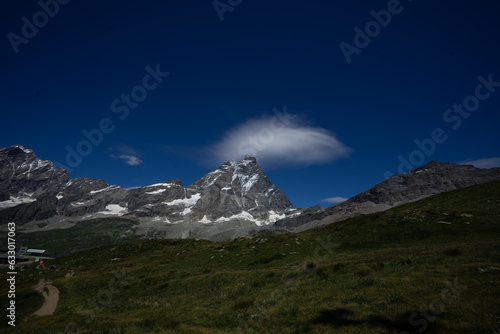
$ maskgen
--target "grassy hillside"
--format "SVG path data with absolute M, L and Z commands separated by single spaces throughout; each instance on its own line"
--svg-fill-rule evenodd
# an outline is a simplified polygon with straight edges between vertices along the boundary
M 493 182 L 439 195 L 380 213 L 362 216 L 303 233 L 243 239 L 226 243 L 215 243 L 199 240 L 144 240 L 107 246 L 59 258 L 52 263 L 57 265 L 58 271 L 42 270 L 30 265 L 18 274 L 18 326 L 7 330 L 13 333 L 402 333 L 500 333 L 500 271 L 493 270 L 480 273 L 477 268 L 500 267 L 500 182 Z M 41 277 L 51 279 L 60 290 L 60 300 L 54 316 L 29 317 L 41 305 L 43 298 L 32 289 Z M 0 295 L 1 305 L 6 305 L 6 293 Z M 74 277 L 64 277 L 70 270 L 74 270 Z M 1 289 L 6 292 L 6 284 L 2 278 Z
M 126 240 L 136 240 L 142 238 L 142 236 L 135 236 L 133 227 L 136 223 L 132 220 L 121 218 L 101 218 L 80 222 L 76 225 L 67 229 L 59 229 L 40 232 L 26 233 L 19 233 L 17 237 L 17 242 L 33 247 L 34 244 L 39 249 L 46 249 L 50 251 L 50 255 L 54 256 L 72 253 L 76 251 L 89 249 Z M 5 241 L 5 233 L 0 235 Z

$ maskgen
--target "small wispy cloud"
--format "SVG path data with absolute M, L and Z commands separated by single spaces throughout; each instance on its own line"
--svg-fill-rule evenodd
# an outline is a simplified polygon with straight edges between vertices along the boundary
M 489 169 L 489 168 L 500 167 L 500 157 L 496 157 L 492 158 L 487 158 L 475 160 L 467 160 L 460 162 L 459 163 L 459 164 L 466 165 L 472 165 L 478 168 Z
M 334 204 L 343 202 L 347 200 L 348 200 L 348 198 L 340 197 L 332 197 L 330 198 L 322 199 L 321 202 L 329 203 L 330 204 Z
M 118 155 L 111 154 L 110 157 L 116 159 L 120 159 L 124 160 L 126 164 L 132 166 L 136 166 L 142 164 L 143 162 L 141 159 L 135 156 L 129 155 L 122 155 L 116 156 Z
M 317 126 L 313 126 L 301 116 L 286 113 L 286 106 L 283 113 L 274 109 L 275 116 L 268 115 L 258 118 L 250 119 L 226 132 L 222 139 L 209 147 L 206 151 L 208 151 L 210 163 L 216 164 L 230 160 L 239 160 L 246 155 L 256 156 L 259 163 L 263 166 L 301 165 L 303 166 L 323 164 L 348 156 L 352 150 L 342 143 L 332 132 Z
M 126 165 L 134 166 L 138 166 L 144 162 L 138 157 L 142 154 L 139 151 L 128 145 L 124 144 L 116 144 L 109 148 L 109 152 L 115 152 L 117 153 L 110 153 L 110 157 L 114 159 L 120 159 L 124 161 Z

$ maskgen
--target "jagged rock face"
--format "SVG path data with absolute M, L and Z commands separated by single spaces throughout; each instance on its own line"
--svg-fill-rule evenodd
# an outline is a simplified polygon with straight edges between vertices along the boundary
M 421 199 L 436 194 L 462 188 L 473 185 L 500 179 L 500 168 L 488 169 L 480 169 L 470 165 L 461 165 L 450 163 L 440 163 L 432 161 L 427 164 L 413 170 L 409 173 L 399 175 L 395 175 L 385 180 L 368 190 L 352 198 L 353 202 L 359 203 L 368 202 L 372 202 L 376 204 L 385 204 L 394 206 Z
M 170 202 L 176 199 L 184 198 L 186 196 L 186 192 L 181 181 L 177 179 L 171 179 L 164 182 L 144 187 L 132 189 L 128 190 L 127 199 L 129 210 L 134 211 L 148 205 L 157 204 L 164 202 Z
M 292 232 L 296 227 L 308 224 L 310 221 L 314 221 L 321 213 L 325 211 L 325 209 L 319 205 L 315 205 L 317 206 L 310 207 L 303 209 L 299 209 L 293 214 L 283 219 L 279 220 L 272 226 L 283 232 Z
M 67 228 L 86 220 L 108 217 L 125 217 L 137 222 L 134 233 L 138 235 L 174 238 L 189 237 L 199 237 L 214 240 L 225 240 L 266 230 L 271 232 L 300 231 L 328 224 L 354 216 L 385 210 L 398 205 L 414 201 L 436 194 L 486 182 L 500 180 L 500 168 L 487 170 L 455 164 L 431 162 L 406 174 L 395 175 L 342 203 L 323 209 L 319 206 L 303 209 L 295 209 L 286 197 L 264 174 L 254 157 L 246 157 L 240 162 L 228 161 L 185 188 L 179 179 L 172 179 L 153 185 L 131 189 L 108 185 L 105 181 L 86 178 L 70 179 L 65 169 L 55 169 L 51 162 L 38 159 L 33 152 L 19 145 L 0 149 L 0 228 L 5 227 L 4 223 L 15 221 L 20 228 L 28 232 L 60 228 Z
M 62 168 L 56 169 L 51 161 L 45 161 L 38 159 L 32 151 L 18 145 L 7 148 L 0 148 L 0 201 L 7 201 L 11 200 L 13 204 L 20 202 L 29 202 L 41 195 L 56 191 L 61 185 L 69 181 L 69 176 L 66 170 Z
M 367 214 L 386 210 L 395 206 L 419 200 L 437 194 L 491 181 L 500 180 L 500 168 L 486 169 L 480 169 L 470 165 L 460 165 L 452 163 L 445 163 L 432 161 L 405 174 L 394 175 L 365 191 L 344 202 L 333 205 L 321 212 L 310 217 L 306 222 L 302 217 L 285 219 L 277 222 L 276 226 L 287 228 L 296 231 L 300 231 L 321 226 L 362 214 Z
M 193 194 L 200 193 L 201 197 L 193 208 L 193 217 L 201 220 L 204 216 L 209 220 L 214 220 L 228 218 L 247 212 L 257 220 L 272 221 L 277 220 L 273 215 L 284 215 L 285 211 L 293 209 L 292 205 L 283 193 L 268 180 L 254 157 L 246 157 L 239 164 L 232 161 L 227 162 L 187 187 L 188 191 Z
M 247 157 L 239 163 L 229 161 L 185 188 L 179 179 L 172 179 L 153 185 L 131 189 L 124 189 L 119 186 L 111 186 L 104 181 L 85 178 L 70 179 L 67 172 L 62 168 L 56 170 L 51 162 L 39 160 L 32 151 L 19 145 L 0 150 L 0 219 L 0 223 L 15 221 L 30 231 L 65 227 L 69 227 L 79 222 L 95 218 L 112 217 L 126 217 L 138 222 L 137 233 L 150 233 L 152 229 L 167 237 L 176 237 L 201 236 L 209 238 L 214 235 L 225 236 L 241 236 L 257 226 L 270 224 L 294 212 L 293 206 L 282 192 L 271 183 L 253 157 Z M 61 226 L 61 222 L 69 223 Z

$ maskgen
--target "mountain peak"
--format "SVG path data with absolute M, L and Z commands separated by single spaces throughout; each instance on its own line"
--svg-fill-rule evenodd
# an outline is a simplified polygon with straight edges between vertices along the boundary
M 0 148 L 0 152 L 3 151 L 7 152 L 7 154 L 18 154 L 22 153 L 27 154 L 33 154 L 33 151 L 21 145 L 13 145 L 7 148 Z
M 242 162 L 246 161 L 250 162 L 257 163 L 257 160 L 255 156 L 251 155 L 246 155 L 242 161 Z
M 433 160 L 430 161 L 424 165 L 421 166 L 413 169 L 412 171 L 414 172 L 424 170 L 438 166 L 443 163 L 439 163 Z
M 236 164 L 237 163 L 233 160 L 228 160 L 228 161 L 224 163 L 221 167 L 225 166 L 234 167 Z
M 14 145 L 7 148 L 0 148 L 0 199 L 3 199 L 10 203 L 4 203 L 0 208 L 14 206 L 21 203 L 33 202 L 40 194 L 51 194 L 59 186 L 69 181 L 69 176 L 66 170 L 62 169 L 55 170 L 52 162 L 47 160 L 41 160 L 35 155 L 33 151 L 21 145 Z
M 437 171 L 444 170 L 457 169 L 464 170 L 464 168 L 468 169 L 473 166 L 463 167 L 467 165 L 460 165 L 455 163 L 443 162 L 441 161 L 437 162 L 433 160 L 432 160 L 424 165 L 423 165 L 412 170 L 410 171 L 413 173 L 418 173 L 426 171 L 436 172 Z

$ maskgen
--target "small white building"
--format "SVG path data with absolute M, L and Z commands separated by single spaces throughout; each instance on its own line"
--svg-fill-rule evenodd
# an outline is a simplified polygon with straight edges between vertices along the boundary
M 46 250 L 34 249 L 29 249 L 25 252 L 29 255 L 34 255 L 38 256 L 40 255 L 44 255 L 46 254 Z

